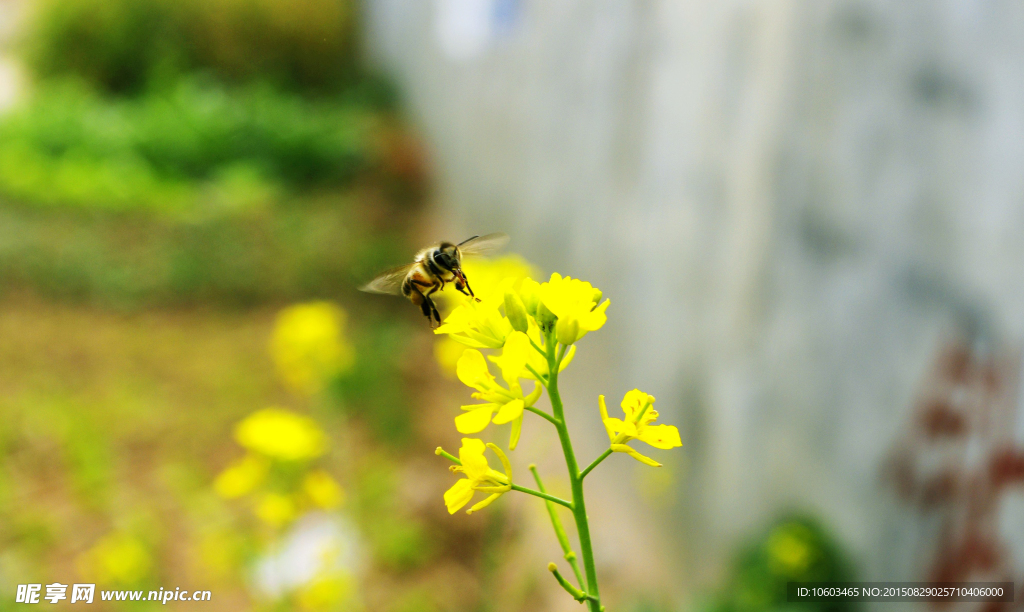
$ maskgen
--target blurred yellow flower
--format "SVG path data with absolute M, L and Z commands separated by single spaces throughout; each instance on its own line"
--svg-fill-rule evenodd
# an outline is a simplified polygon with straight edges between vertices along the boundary
M 297 516 L 297 506 L 291 497 L 278 493 L 266 493 L 261 497 L 256 506 L 255 511 L 256 516 L 269 525 L 276 527 L 280 527 L 288 523 Z
M 344 310 L 331 302 L 312 302 L 290 306 L 283 309 L 278 313 L 270 344 L 270 351 L 279 375 L 289 387 L 300 393 L 311 394 L 318 392 L 330 378 L 346 371 L 352 367 L 355 356 L 354 349 L 344 334 L 347 316 Z
M 466 434 L 482 431 L 492 420 L 496 424 L 513 423 L 509 447 L 513 451 L 518 443 L 524 409 L 537 401 L 543 388 L 538 382 L 529 395 L 525 395 L 518 381 L 525 371 L 525 366 L 529 353 L 533 350 L 526 335 L 521 332 L 512 332 L 500 356 L 491 358 L 501 369 L 503 379 L 508 385 L 507 389 L 500 385 L 490 372 L 482 353 L 474 349 L 466 349 L 457 366 L 458 379 L 478 391 L 471 396 L 486 403 L 462 406 L 463 414 L 455 418 L 456 429 L 461 433 Z
M 238 443 L 246 448 L 271 458 L 289 461 L 310 459 L 322 455 L 326 450 L 326 436 L 314 420 L 279 408 L 271 407 L 253 413 L 244 419 L 236 426 L 235 437 Z
M 471 514 L 487 506 L 507 491 L 511 490 L 512 474 L 511 467 L 507 457 L 496 445 L 489 443 L 485 445 L 480 439 L 463 438 L 459 454 L 461 465 L 450 468 L 453 473 L 462 473 L 466 476 L 458 481 L 443 495 L 449 514 L 453 514 L 470 502 L 475 491 L 490 493 L 488 497 L 470 508 L 467 513 Z M 503 466 L 504 474 L 490 468 L 484 453 L 485 448 L 491 448 L 499 458 Z
M 465 345 L 452 339 L 448 336 L 436 340 L 434 344 L 434 357 L 440 367 L 442 374 L 449 378 L 455 378 L 456 366 L 459 359 L 465 350 L 467 350 Z
M 305 610 L 335 610 L 338 605 L 349 597 L 352 591 L 352 579 L 344 574 L 336 572 L 331 575 L 319 577 L 300 591 L 297 598 L 299 607 Z
M 492 297 L 497 293 L 503 296 L 502 283 L 510 278 L 513 283 L 536 273 L 534 267 L 526 260 L 518 254 L 509 254 L 496 258 L 489 258 L 472 257 L 463 261 L 462 268 L 477 297 L 484 299 Z M 441 293 L 441 298 L 453 304 L 457 304 L 472 300 L 457 291 L 447 289 Z
M 343 500 L 343 491 L 336 481 L 324 470 L 314 470 L 307 473 L 303 480 L 303 489 L 314 505 L 327 510 L 334 509 L 340 506 Z
M 669 425 L 651 425 L 657 418 L 658 414 L 652 407 L 655 401 L 654 397 L 639 390 L 635 389 L 626 393 L 621 403 L 626 419 L 608 418 L 604 395 L 599 396 L 599 405 L 602 419 L 610 439 L 612 451 L 623 452 L 646 464 L 657 467 L 661 464 L 641 454 L 627 445 L 631 440 L 638 439 L 656 448 L 667 449 L 681 446 L 681 439 L 677 428 Z
M 813 536 L 806 527 L 798 523 L 792 523 L 777 527 L 772 531 L 766 543 L 770 562 L 774 570 L 784 575 L 792 576 L 797 575 L 809 566 L 814 554 L 814 550 L 809 543 Z
M 556 330 L 560 342 L 567 345 L 577 341 L 591 331 L 595 331 L 603 326 L 607 319 L 605 312 L 609 304 L 609 299 L 599 304 L 602 293 L 587 282 L 553 273 L 550 278 L 549 282 L 541 284 L 538 290 L 540 302 L 557 317 Z
M 148 575 L 152 568 L 152 559 L 147 547 L 137 538 L 129 535 L 114 533 L 103 537 L 91 548 L 78 557 L 77 562 L 79 570 L 83 575 L 94 579 L 99 583 L 122 585 L 137 583 Z
M 252 454 L 248 454 L 223 470 L 214 481 L 214 489 L 222 497 L 226 499 L 234 499 L 249 493 L 261 484 L 267 473 L 269 463 L 266 458 Z

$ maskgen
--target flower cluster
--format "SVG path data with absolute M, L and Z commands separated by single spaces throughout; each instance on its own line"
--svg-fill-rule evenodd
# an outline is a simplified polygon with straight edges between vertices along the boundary
M 457 378 L 471 390 L 476 403 L 464 405 L 454 424 L 461 434 L 477 434 L 491 425 L 511 424 L 509 451 L 517 446 L 525 412 L 533 412 L 556 427 L 568 470 L 572 500 L 566 500 L 548 494 L 535 467 L 530 467 L 539 489 L 526 488 L 512 481 L 512 466 L 499 446 L 474 438 L 463 438 L 458 458 L 438 447 L 436 452 L 453 462 L 452 472 L 465 475 L 444 493 L 444 505 L 452 515 L 469 504 L 477 490 L 487 495 L 468 509 L 471 514 L 485 507 L 512 489 L 545 499 L 559 543 L 579 585 L 574 585 L 560 573 L 555 563 L 547 567 L 567 593 L 594 612 L 602 611 L 583 489 L 583 478 L 614 452 L 626 453 L 647 466 L 661 465 L 629 445 L 636 439 L 658 448 L 667 449 L 682 445 L 677 428 L 667 425 L 655 425 L 654 397 L 634 388 L 622 400 L 624 419 L 609 418 L 603 395 L 598 397 L 601 419 L 608 434 L 608 448 L 582 471 L 572 450 L 558 386 L 559 373 L 572 361 L 578 342 L 605 325 L 609 303 L 600 290 L 583 280 L 555 273 L 544 283 L 525 276 L 493 277 L 478 285 L 477 300 L 460 300 L 434 332 L 463 347 L 455 363 Z M 586 578 L 554 507 L 569 508 L 578 530 Z M 483 449 L 490 448 L 502 462 L 503 473 L 489 467 Z M 550 413 L 536 405 L 546 388 L 551 404 Z M 498 367 L 500 379 L 492 373 L 488 361 Z M 454 355 L 450 347 L 444 354 Z
M 581 471 L 569 439 L 565 412 L 558 389 L 558 376 L 573 359 L 578 341 L 605 326 L 609 304 L 603 293 L 588 282 L 554 273 L 547 282 L 538 282 L 527 276 L 510 276 L 477 284 L 478 300 L 462 299 L 434 332 L 464 346 L 454 365 L 458 379 L 471 389 L 476 403 L 461 406 L 463 413 L 455 417 L 455 428 L 462 434 L 477 434 L 491 425 L 511 424 L 509 451 L 516 449 L 526 411 L 549 421 L 556 428 L 569 471 L 572 501 L 548 495 L 535 468 L 531 466 L 538 490 L 527 488 L 513 482 L 511 464 L 499 446 L 474 438 L 463 438 L 458 458 L 438 448 L 436 453 L 453 461 L 452 472 L 464 475 L 443 496 L 449 514 L 469 505 L 477 491 L 488 496 L 469 508 L 470 514 L 485 507 L 510 490 L 520 491 L 544 499 L 565 557 L 575 573 L 578 587 L 560 574 L 555 563 L 548 565 L 557 581 L 577 602 L 586 602 L 591 612 L 602 611 L 582 484 L 582 480 L 613 453 L 624 453 L 647 465 L 660 467 L 660 463 L 629 446 L 636 439 L 661 450 L 682 446 L 678 429 L 669 425 L 657 425 L 658 412 L 653 409 L 656 398 L 637 389 L 627 392 L 621 403 L 623 418 L 609 417 L 603 394 L 598 400 L 600 415 L 609 437 L 609 448 Z M 586 578 L 580 568 L 555 508 L 557 504 L 571 510 L 576 524 Z M 488 447 L 500 460 L 504 471 L 491 469 L 484 453 Z M 536 405 L 546 388 L 551 405 L 550 413 Z M 497 367 L 500 378 L 492 372 L 489 363 Z
M 478 301 L 464 299 L 435 331 L 464 346 L 456 366 L 457 379 L 476 391 L 471 396 L 483 402 L 461 406 L 464 413 L 455 418 L 456 429 L 464 435 L 482 432 L 489 424 L 513 424 L 508 449 L 515 450 L 519 439 L 524 410 L 532 407 L 540 398 L 544 386 L 550 378 L 549 363 L 544 344 L 557 344 L 559 372 L 571 363 L 579 340 L 602 327 L 607 320 L 606 311 L 610 303 L 599 290 L 587 282 L 553 273 L 548 282 L 540 283 L 530 278 L 508 277 L 491 283 Z M 603 395 L 599 399 L 602 419 L 609 432 L 612 452 L 624 452 L 651 466 L 661 465 L 628 447 L 628 441 L 638 439 L 663 450 L 681 445 L 677 428 L 665 425 L 653 426 L 658 413 L 650 408 L 655 398 L 634 389 L 621 401 L 626 420 L 608 418 Z M 491 373 L 480 349 L 500 349 L 500 353 L 487 358 L 499 368 L 504 385 Z M 532 390 L 527 394 L 521 385 L 522 378 L 533 381 Z
M 308 509 L 335 509 L 342 503 L 343 490 L 325 470 L 311 466 L 310 462 L 326 453 L 326 436 L 317 424 L 310 418 L 277 408 L 266 408 L 253 413 L 238 423 L 235 429 L 235 440 L 248 451 L 245 455 L 225 468 L 214 481 L 214 490 L 225 499 L 251 498 L 256 516 L 271 527 L 284 527 Z

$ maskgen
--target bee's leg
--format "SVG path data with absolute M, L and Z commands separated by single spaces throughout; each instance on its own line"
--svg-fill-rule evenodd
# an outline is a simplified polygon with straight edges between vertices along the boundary
M 433 303 L 420 290 L 415 284 L 411 283 L 406 286 L 408 287 L 403 287 L 403 292 L 415 306 L 419 306 L 424 316 L 427 317 L 432 327 L 434 326 L 432 317 L 433 309 Z
M 434 327 L 435 319 L 438 326 L 441 324 L 441 319 L 438 311 L 430 296 L 432 294 L 439 289 L 439 284 L 425 284 L 414 280 L 411 283 L 411 287 L 418 299 L 421 310 L 431 323 L 431 327 Z
M 429 296 L 425 296 L 425 303 L 428 304 L 431 312 L 439 327 L 441 324 L 441 318 L 435 304 Z M 428 313 L 428 319 L 430 316 Z
M 480 299 L 476 297 L 472 289 L 469 284 L 468 279 L 463 274 L 463 280 L 465 281 L 465 285 L 469 292 L 469 296 L 473 297 L 477 302 L 478 302 L 482 301 Z

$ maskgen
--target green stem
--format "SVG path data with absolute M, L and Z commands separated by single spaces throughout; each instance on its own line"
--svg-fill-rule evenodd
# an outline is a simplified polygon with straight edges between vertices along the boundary
M 573 503 L 560 498 L 515 484 L 511 484 L 511 489 L 517 491 L 529 494 L 560 505 L 573 510 Z
M 461 466 L 462 464 L 460 459 L 450 454 L 445 451 L 440 446 L 435 449 L 435 455 L 444 457 L 448 459 L 454 463 Z
M 581 481 L 583 479 L 606 458 L 611 455 L 613 451 L 609 448 L 597 458 L 586 468 L 581 472 L 580 477 Z
M 586 600 L 596 602 L 597 600 L 574 586 L 565 579 L 558 570 L 556 564 L 550 562 L 548 568 L 553 575 L 560 586 L 576 600 L 581 603 Z
M 526 363 L 525 368 L 534 375 L 537 380 L 539 384 L 544 384 L 547 378 L 540 374 L 530 365 Z
M 573 513 L 579 537 L 581 553 L 587 580 L 586 591 L 588 595 L 587 602 L 590 612 L 601 612 L 599 591 L 588 519 L 586 512 L 583 489 L 583 483 L 566 424 L 563 405 L 558 388 L 558 366 L 567 348 L 563 346 L 556 359 L 555 344 L 553 330 L 548 332 L 546 339 L 547 353 L 550 374 L 547 388 L 553 411 L 554 418 L 559 422 L 556 426 L 568 469 L 573 501 Z
M 576 554 L 572 549 L 569 540 L 556 509 L 552 503 L 546 502 L 546 507 L 551 521 L 564 554 L 563 556 L 570 565 L 576 577 L 578 584 L 582 586 L 585 582 L 579 567 Z M 535 465 L 533 463 L 528 467 L 533 475 L 539 491 L 546 493 L 544 486 Z
M 532 406 L 524 407 L 525 410 L 533 413 L 538 415 L 547 420 L 553 424 L 557 426 L 559 422 L 555 420 L 552 416 L 542 410 Z

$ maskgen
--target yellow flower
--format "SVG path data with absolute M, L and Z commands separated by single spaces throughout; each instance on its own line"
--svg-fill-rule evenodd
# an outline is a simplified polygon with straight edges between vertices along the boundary
M 279 374 L 285 383 L 295 391 L 307 394 L 317 393 L 331 377 L 344 372 L 351 368 L 354 362 L 354 349 L 343 334 L 347 317 L 345 311 L 331 302 L 312 302 L 287 307 L 278 314 L 270 345 L 270 351 Z
M 297 597 L 300 608 L 304 610 L 321 610 L 338 609 L 338 605 L 342 603 L 350 596 L 353 590 L 353 579 L 345 573 L 337 572 L 332 572 L 320 575 L 300 590 Z
M 481 432 L 492 420 L 496 424 L 513 423 L 509 447 L 514 450 L 518 442 L 525 407 L 530 406 L 540 397 L 542 386 L 536 383 L 530 395 L 524 395 L 518 380 L 523 374 L 529 354 L 533 350 L 526 335 L 521 332 L 511 332 L 500 357 L 491 357 L 501 370 L 503 378 L 508 385 L 507 389 L 498 383 L 490 371 L 482 354 L 474 349 L 467 349 L 459 360 L 456 373 L 463 383 L 478 391 L 471 396 L 486 403 L 462 406 L 465 413 L 455 418 L 456 429 L 461 433 L 466 434 Z
M 475 491 L 490 493 L 488 497 L 470 508 L 466 513 L 470 514 L 487 506 L 507 491 L 511 490 L 512 474 L 511 467 L 506 455 L 495 444 L 487 443 L 485 448 L 491 448 L 499 458 L 504 470 L 504 474 L 490 468 L 484 455 L 485 445 L 480 439 L 463 438 L 459 454 L 461 465 L 450 468 L 453 473 L 463 473 L 465 478 L 458 480 L 444 495 L 444 500 L 450 514 L 453 514 L 470 502 Z
M 291 521 L 297 514 L 296 504 L 289 496 L 277 493 L 266 493 L 260 500 L 255 509 L 256 516 L 273 527 L 280 527 Z
M 557 317 L 556 330 L 560 343 L 571 344 L 584 336 L 589 332 L 601 328 L 607 320 L 605 312 L 609 304 L 609 299 L 599 304 L 602 293 L 587 282 L 553 273 L 549 282 L 541 284 L 538 290 L 540 302 Z
M 621 403 L 625 416 L 625 420 L 608 417 L 604 396 L 599 396 L 599 405 L 603 422 L 609 436 L 612 450 L 616 452 L 623 452 L 646 464 L 657 467 L 661 464 L 639 453 L 626 444 L 632 440 L 638 439 L 656 448 L 667 449 L 681 446 L 681 439 L 677 428 L 669 425 L 651 425 L 657 419 L 658 413 L 653 409 L 654 397 L 635 389 L 626 393 Z
M 214 489 L 222 497 L 226 499 L 234 499 L 242 496 L 250 492 L 258 486 L 266 476 L 269 465 L 266 458 L 252 454 L 247 454 L 242 458 L 224 469 L 217 477 L 214 482 Z
M 152 558 L 144 543 L 137 538 L 126 534 L 109 534 L 98 541 L 93 547 L 78 557 L 77 563 L 82 574 L 98 581 L 122 585 L 136 583 L 148 575 L 152 567 Z
M 311 418 L 299 415 L 277 408 L 272 407 L 257 411 L 245 418 L 236 426 L 235 437 L 238 443 L 244 447 L 268 457 L 288 461 L 312 459 L 323 454 L 326 450 L 326 436 L 316 423 Z
M 303 488 L 306 494 L 316 506 L 328 510 L 337 508 L 341 505 L 344 495 L 342 489 L 334 479 L 324 470 L 315 470 L 306 474 L 303 480 Z
M 434 330 L 434 334 L 449 334 L 450 338 L 472 348 L 502 348 L 508 335 L 514 331 L 508 319 L 502 315 L 498 308 L 504 305 L 504 289 L 515 281 L 510 278 L 502 281 L 500 288 L 481 298 L 480 302 L 473 300 L 466 300 L 452 311 L 444 320 L 443 324 Z

